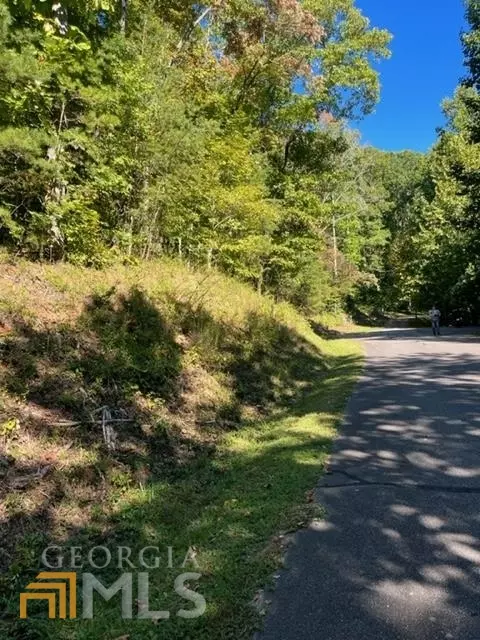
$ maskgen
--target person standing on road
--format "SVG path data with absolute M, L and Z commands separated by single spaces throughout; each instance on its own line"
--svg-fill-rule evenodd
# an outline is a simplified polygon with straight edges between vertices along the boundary
M 432 329 L 434 337 L 435 336 L 440 336 L 440 322 L 441 314 L 440 310 L 435 306 L 437 305 L 433 305 L 433 306 L 429 313 L 432 325 Z

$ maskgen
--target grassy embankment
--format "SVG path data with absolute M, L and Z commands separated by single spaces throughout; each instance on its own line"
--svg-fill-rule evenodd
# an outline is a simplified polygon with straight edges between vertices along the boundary
M 248 639 L 262 615 L 252 604 L 256 593 L 274 572 L 283 553 L 284 534 L 306 524 L 316 513 L 309 494 L 325 464 L 332 438 L 361 364 L 361 349 L 350 341 L 321 339 L 291 307 L 261 297 L 246 287 L 213 272 L 204 273 L 168 262 L 94 271 L 63 265 L 1 264 L 0 273 L 0 517 L 1 528 L 0 635 L 13 640 L 151 638 Z M 150 572 L 151 608 L 171 610 L 169 621 L 121 620 L 118 596 L 108 603 L 96 602 L 94 620 L 47 621 L 44 603 L 32 604 L 29 621 L 18 621 L 18 594 L 40 569 L 39 555 L 47 544 L 82 547 L 84 559 L 92 546 L 160 547 L 161 568 Z M 184 570 L 179 567 L 189 546 L 195 548 L 201 579 L 192 585 L 207 599 L 207 613 L 194 621 L 177 617 L 178 608 L 192 606 L 173 592 L 173 581 L 180 572 L 195 570 L 190 562 Z M 101 419 L 111 421 L 114 449 L 106 445 Z M 121 575 L 117 568 L 94 572 L 108 584 Z M 174 569 L 166 568 L 167 546 L 173 546 Z

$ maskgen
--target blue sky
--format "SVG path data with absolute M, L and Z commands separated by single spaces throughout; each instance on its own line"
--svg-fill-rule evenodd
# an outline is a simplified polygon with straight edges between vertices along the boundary
M 460 78 L 464 73 L 459 35 L 464 23 L 464 6 L 462 0 L 357 0 L 357 4 L 371 20 L 372 25 L 387 28 L 394 36 L 391 47 L 393 56 L 379 65 L 382 87 L 381 100 L 374 113 L 358 123 L 353 123 L 362 133 L 362 141 L 383 149 L 394 150 L 412 149 L 426 152 L 436 139 L 436 128 L 444 123 L 440 103 L 446 97 L 451 96 Z

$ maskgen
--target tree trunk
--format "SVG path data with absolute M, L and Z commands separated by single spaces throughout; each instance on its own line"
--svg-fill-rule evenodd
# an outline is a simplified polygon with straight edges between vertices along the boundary
M 337 256 L 338 250 L 337 244 L 336 223 L 336 219 L 334 215 L 332 218 L 332 227 L 333 243 L 334 273 L 335 281 L 339 280 L 338 279 L 338 254 Z
M 128 0 L 121 0 L 121 10 L 120 25 L 120 29 L 122 34 L 125 34 L 126 28 L 127 18 Z
M 130 218 L 129 233 L 129 244 L 127 253 L 128 257 L 131 257 L 133 249 L 133 229 L 134 221 L 133 216 L 132 214 Z
M 263 288 L 264 268 L 263 264 L 262 263 L 260 270 L 260 271 L 257 282 L 257 292 L 260 294 L 262 294 Z
M 150 258 L 151 250 L 153 242 L 153 237 L 155 230 L 158 217 L 158 210 L 156 210 L 153 217 L 149 230 L 148 235 L 145 252 L 144 253 L 144 258 L 148 260 Z

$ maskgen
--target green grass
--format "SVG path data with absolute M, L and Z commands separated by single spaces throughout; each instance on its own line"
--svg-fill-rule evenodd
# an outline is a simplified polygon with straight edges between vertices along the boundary
M 310 319 L 312 326 L 317 333 L 327 338 L 332 338 L 336 339 L 343 336 L 362 334 L 367 334 L 378 330 L 379 327 L 372 325 L 359 324 L 353 321 L 349 316 L 342 312 L 334 313 L 329 313 L 325 312 L 317 315 Z
M 173 482 L 158 483 L 141 490 L 127 490 L 117 499 L 114 520 L 109 522 L 109 533 L 96 540 L 112 548 L 116 545 L 131 545 L 137 549 L 147 545 L 159 546 L 165 559 L 167 545 L 174 546 L 177 560 L 175 570 L 162 569 L 151 573 L 151 601 L 175 612 L 180 606 L 173 593 L 173 579 L 183 571 L 179 566 L 189 546 L 198 549 L 199 572 L 203 574 L 197 589 L 207 600 L 207 613 L 196 620 L 183 620 L 175 616 L 156 625 L 151 621 L 121 621 L 118 598 L 109 604 L 99 606 L 92 621 L 52 623 L 40 619 L 16 625 L 12 633 L 32 633 L 9 638 L 75 639 L 79 640 L 112 639 L 128 634 L 130 640 L 164 637 L 170 640 L 185 638 L 207 639 L 248 638 L 259 623 L 259 615 L 251 605 L 255 592 L 267 583 L 278 564 L 282 553 L 281 542 L 274 536 L 302 527 L 316 514 L 314 506 L 306 500 L 306 492 L 314 486 L 323 470 L 334 434 L 359 369 L 360 351 L 352 342 L 338 341 L 329 345 L 332 356 L 344 362 L 341 366 L 334 365 L 331 372 L 311 395 L 282 416 L 225 437 L 213 458 L 201 458 Z M 98 571 L 108 585 L 120 572 Z M 81 536 L 69 543 L 83 545 Z
M 41 508 L 28 493 L 11 492 L 6 499 L 10 536 L 19 538 L 14 555 L 2 580 L 4 613 L 0 633 L 11 640 L 146 640 L 150 638 L 217 640 L 250 638 L 262 618 L 252 603 L 258 590 L 267 585 L 283 557 L 285 536 L 322 514 L 308 497 L 323 471 L 335 432 L 362 364 L 362 348 L 351 340 L 325 340 L 314 334 L 306 321 L 287 305 L 278 305 L 214 274 L 215 294 L 202 275 L 163 265 L 164 272 L 174 272 L 173 282 L 181 281 L 181 295 L 166 278 L 159 283 L 150 270 L 140 295 L 126 271 L 98 274 L 86 271 L 80 283 L 74 267 L 48 268 L 41 274 L 62 296 L 45 302 L 47 319 L 54 303 L 62 321 L 53 334 L 51 326 L 30 326 L 9 337 L 4 365 L 21 376 L 21 397 L 51 408 L 65 402 L 58 382 L 73 370 L 69 406 L 81 414 L 83 402 L 117 402 L 126 410 L 141 401 L 141 420 L 149 424 L 148 436 L 137 431 L 131 443 L 138 451 L 107 453 L 91 434 L 76 428 L 67 434 L 72 446 L 60 449 L 66 436 L 37 430 L 29 451 L 20 427 L 19 439 L 9 444 L 10 455 L 22 456 L 21 469 L 37 465 L 38 449 L 57 446 L 59 465 L 42 491 L 49 499 Z M 113 553 L 118 546 L 130 546 L 135 552 L 148 545 L 160 548 L 162 564 L 150 573 L 150 608 L 170 610 L 169 621 L 121 620 L 119 596 L 108 603 L 96 600 L 94 620 L 50 621 L 45 618 L 44 605 L 32 606 L 30 620 L 18 621 L 18 594 L 40 569 L 39 554 L 46 544 L 83 547 L 84 557 L 93 545 L 107 546 Z M 199 410 L 195 433 L 185 433 L 181 421 L 168 422 L 178 401 L 168 381 L 174 373 L 181 380 L 200 367 L 221 386 L 214 424 Z M 189 584 L 206 598 L 207 612 L 195 620 L 181 619 L 175 612 L 193 606 L 175 594 L 172 583 L 179 574 L 194 570 L 202 574 L 198 582 Z M 54 511 L 89 513 L 88 522 L 63 528 L 54 523 Z M 113 567 L 92 572 L 109 585 L 122 573 Z M 195 548 L 198 566 L 180 567 L 188 548 Z M 118 300 L 107 295 L 112 282 L 121 282 L 124 292 Z M 62 306 L 80 309 L 67 328 Z M 78 304 L 92 291 L 104 297 L 84 306 Z M 167 546 L 174 547 L 174 569 L 166 568 Z M 262 409 L 250 417 L 240 417 L 251 404 Z M 148 467 L 148 478 L 138 479 L 142 467 Z M 31 286 L 24 284 L 27 309 Z M 184 300 L 197 299 L 193 309 Z M 228 420 L 222 422 L 228 400 Z M 162 409 L 171 402 L 167 417 Z

